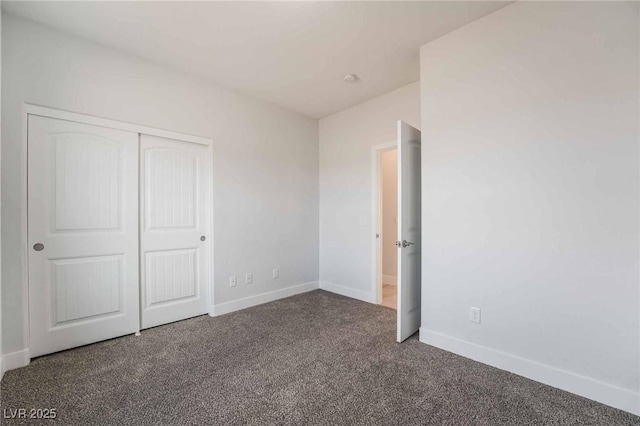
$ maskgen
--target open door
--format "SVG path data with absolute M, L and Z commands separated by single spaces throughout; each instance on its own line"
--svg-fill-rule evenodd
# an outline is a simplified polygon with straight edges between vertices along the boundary
M 396 243 L 398 252 L 397 273 L 397 341 L 401 342 L 405 340 L 419 329 L 421 318 L 421 152 L 421 132 L 402 121 L 398 121 L 398 239 Z

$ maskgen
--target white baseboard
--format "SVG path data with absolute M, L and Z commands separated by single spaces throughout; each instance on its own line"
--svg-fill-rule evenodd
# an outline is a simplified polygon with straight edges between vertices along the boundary
M 383 284 L 385 284 L 395 286 L 397 286 L 397 278 L 396 276 L 384 275 L 382 276 Z
M 220 304 L 214 305 L 210 316 L 217 316 L 248 308 L 254 306 L 266 303 L 284 298 L 318 289 L 320 284 L 316 281 L 297 285 L 277 290 L 256 295 Z
M 0 363 L 1 363 L 1 376 L 3 376 L 5 372 L 11 370 L 27 366 L 30 362 L 29 349 L 27 348 L 20 351 L 2 355 Z
M 450 336 L 420 327 L 419 339 L 422 342 L 439 348 L 512 373 L 573 393 L 628 412 L 640 416 L 640 393 L 625 389 L 534 361 Z
M 348 297 L 356 299 L 370 303 L 376 303 L 375 298 L 371 293 L 339 285 L 324 281 L 320 281 L 320 289 Z

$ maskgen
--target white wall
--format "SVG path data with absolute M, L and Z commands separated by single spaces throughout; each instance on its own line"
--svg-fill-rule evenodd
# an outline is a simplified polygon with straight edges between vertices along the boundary
M 1 261 L 1 243 L 0 245 L 0 380 L 2 379 L 4 372 L 4 365 L 2 362 L 2 334 L 2 296 Z M 0 80 L 1 82 L 2 56 L 2 21 L 0 18 Z M 0 148 L 1 146 L 1 122 L 2 124 L 1 116 L 2 116 L 0 107 Z M 0 242 L 2 238 L 1 224 L 0 220 Z M 1 149 L 0 151 L 0 172 L 1 170 Z M 0 99 L 2 98 L 1 93 L 1 83 L 0 86 Z M 0 174 L 0 188 L 1 186 L 1 172 Z M 0 212 L 1 210 L 1 198 L 0 200 Z
M 397 248 L 395 244 L 397 240 L 397 188 L 397 149 L 382 152 L 380 160 L 382 175 L 382 232 L 381 236 L 382 240 L 382 275 L 388 279 L 390 284 L 395 284 L 395 280 L 397 276 Z
M 14 17 L 3 15 L 2 132 L 2 279 L 3 351 L 7 353 L 21 350 L 25 345 L 22 338 L 22 289 L 24 256 L 21 250 L 21 228 L 26 225 L 20 202 L 25 189 L 21 181 L 24 150 L 21 140 L 21 102 L 26 102 L 191 134 L 210 137 L 214 140 L 214 233 L 215 303 L 219 304 L 262 293 L 318 280 L 318 121 L 270 104 L 244 97 L 234 92 L 82 40 L 65 35 Z M 234 289 L 228 286 L 229 275 L 244 276 L 245 272 L 253 272 L 254 283 L 247 287 L 242 279 Z M 280 278 L 273 281 L 271 270 L 277 266 L 280 270 Z
M 421 96 L 423 155 L 423 287 L 421 340 L 428 342 L 640 414 L 639 231 L 639 7 L 638 3 L 584 2 L 519 2 L 421 47 Z M 482 308 L 482 325 L 468 322 L 469 306 Z
M 372 235 L 376 232 L 371 224 L 372 202 L 371 147 L 396 141 L 397 120 L 403 120 L 419 128 L 419 83 L 413 83 L 359 105 L 321 119 L 319 124 L 320 144 L 320 269 L 321 287 L 359 299 L 374 302 L 375 298 L 372 285 Z

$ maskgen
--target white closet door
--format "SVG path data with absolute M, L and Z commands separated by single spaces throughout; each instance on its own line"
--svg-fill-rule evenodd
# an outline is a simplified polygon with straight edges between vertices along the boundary
M 30 115 L 28 119 L 28 207 L 30 354 L 33 357 L 135 332 L 139 326 L 138 241 L 138 134 L 68 121 Z
M 210 244 L 211 236 L 209 231 L 211 211 L 210 162 L 210 151 L 208 146 L 141 134 L 141 169 L 140 174 L 141 194 L 141 263 L 142 329 L 207 313 L 207 306 L 209 298 Z

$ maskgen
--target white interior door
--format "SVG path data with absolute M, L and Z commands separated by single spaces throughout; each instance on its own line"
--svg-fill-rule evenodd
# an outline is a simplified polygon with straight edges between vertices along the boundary
M 398 121 L 398 241 L 397 314 L 397 341 L 402 342 L 418 330 L 420 326 L 421 314 L 421 170 L 421 136 L 420 131 L 401 121 Z
M 28 208 L 30 355 L 34 357 L 138 331 L 139 321 L 138 248 L 138 134 L 69 121 L 30 115 L 28 119 Z
M 141 134 L 141 162 L 140 166 L 141 202 L 141 280 L 142 329 L 207 313 L 207 306 L 210 295 L 210 254 L 211 180 L 210 151 L 208 146 Z

